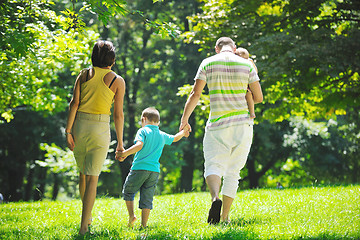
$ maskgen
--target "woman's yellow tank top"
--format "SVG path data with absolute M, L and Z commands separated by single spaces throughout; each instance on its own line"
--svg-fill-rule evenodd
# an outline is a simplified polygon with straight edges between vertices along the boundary
M 87 113 L 98 114 L 111 114 L 111 106 L 115 95 L 113 91 L 111 91 L 109 87 L 104 83 L 103 79 L 106 74 L 113 70 L 107 69 L 103 69 L 98 67 L 94 67 L 95 74 L 92 78 L 81 84 L 80 91 L 80 103 L 78 111 Z

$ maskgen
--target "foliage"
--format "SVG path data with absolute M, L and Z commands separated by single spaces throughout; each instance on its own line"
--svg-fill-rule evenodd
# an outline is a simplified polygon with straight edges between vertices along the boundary
M 21 110 L 17 109 L 15 113 L 17 117 L 11 121 L 12 122 L 0 124 L 0 130 L 1 134 L 0 141 L 0 188 L 3 195 L 12 201 L 24 200 L 28 201 L 32 199 L 36 200 L 42 197 L 41 195 L 45 193 L 45 185 L 49 183 L 46 170 L 35 164 L 35 160 L 44 158 L 44 154 L 39 147 L 40 143 L 45 142 L 49 142 L 54 143 L 59 146 L 64 143 L 64 137 L 59 125 L 65 124 L 62 116 L 50 116 L 44 117 L 40 112 Z M 55 186 L 54 182 L 52 182 L 51 186 Z
M 346 120 L 343 116 L 339 121 L 330 120 L 327 122 L 316 122 L 305 120 L 302 118 L 295 118 L 291 123 L 294 127 L 293 134 L 285 136 L 286 141 L 285 145 L 292 145 L 294 150 L 291 157 L 300 163 L 303 169 L 317 180 L 323 183 L 332 181 L 339 182 L 349 183 L 354 181 L 358 181 L 357 177 L 354 178 L 354 170 L 358 168 L 359 160 L 354 154 L 358 154 L 359 129 L 353 128 L 355 125 L 352 123 L 346 123 Z M 344 133 L 342 129 L 349 129 L 351 127 L 353 131 Z
M 52 174 L 56 175 L 56 177 L 61 184 L 63 190 L 59 193 L 66 195 L 64 196 L 73 197 L 77 196 L 77 185 L 79 173 L 72 151 L 68 147 L 65 150 L 53 143 L 50 146 L 46 143 L 40 143 L 40 149 L 46 153 L 44 154 L 45 160 L 36 160 L 35 163 L 40 166 L 48 170 L 48 175 Z M 110 168 L 114 161 L 106 159 L 102 168 L 102 172 L 110 172 Z M 54 196 L 49 196 L 49 198 L 54 198 Z M 110 148 L 110 152 L 114 151 Z M 111 144 L 114 145 L 114 140 Z
M 143 230 L 139 229 L 140 218 L 133 229 L 127 227 L 128 218 L 125 204 L 123 200 L 111 198 L 101 198 L 96 200 L 93 214 L 92 235 L 85 236 L 86 239 L 209 239 L 356 239 L 360 237 L 359 233 L 360 225 L 358 216 L 360 212 L 358 204 L 360 200 L 359 186 L 320 187 L 274 190 L 268 189 L 243 191 L 238 193 L 230 213 L 231 223 L 212 226 L 206 223 L 207 213 L 210 206 L 210 197 L 208 193 L 193 193 L 159 196 L 155 196 L 154 203 L 154 208 L 151 212 L 147 229 Z M 81 200 L 64 201 L 52 201 L 9 203 L 0 205 L 0 239 L 84 239 L 77 235 L 80 221 Z M 135 215 L 139 216 L 141 210 L 137 210 Z
M 244 180 L 250 180 L 249 186 L 253 187 L 276 184 L 277 180 L 289 184 L 305 184 L 316 180 L 323 181 L 358 181 L 352 172 L 359 167 L 359 158 L 351 157 L 351 161 L 346 160 L 354 154 L 344 154 L 348 146 L 352 145 L 352 152 L 358 151 L 356 147 L 341 136 L 341 129 L 346 129 L 351 126 L 356 126 L 359 121 L 359 117 L 348 117 L 354 112 L 358 112 L 358 96 L 360 91 L 359 78 L 359 54 L 352 49 L 360 49 L 359 41 L 360 5 L 354 1 L 334 1 L 330 0 L 308 1 L 241 1 L 237 0 L 221 1 L 203 1 L 201 13 L 191 16 L 192 28 L 183 34 L 187 42 L 199 44 L 201 51 L 206 51 L 208 56 L 212 54 L 216 39 L 222 36 L 230 36 L 239 46 L 247 48 L 258 67 L 264 96 L 264 104 L 256 105 L 257 116 L 256 121 L 261 124 L 255 127 L 254 140 L 245 170 L 242 174 Z M 313 121 L 317 120 L 325 122 L 330 119 L 345 118 L 351 120 L 342 127 L 333 127 L 329 139 L 318 135 L 314 128 L 307 128 L 306 122 L 300 123 L 302 130 L 306 128 L 292 144 L 284 145 L 286 135 L 298 128 L 293 125 L 283 128 L 289 122 L 294 125 L 295 115 Z M 358 142 L 358 130 L 351 137 L 353 143 Z M 336 180 L 331 176 L 336 172 Z M 306 132 L 312 136 L 306 138 Z M 351 167 L 347 168 L 348 163 Z
M 60 26 L 66 22 L 65 18 L 57 15 L 50 8 L 46 1 L 39 0 L 37 1 L 10 1 L 9 4 L 2 4 L 0 21 L 4 23 L 1 40 L 2 53 L 0 57 L 0 78 L 1 82 L 0 93 L 0 109 L 1 115 L 8 123 L 13 117 L 13 112 L 15 108 L 25 106 L 33 110 L 48 113 L 62 111 L 66 108 L 69 89 L 66 85 L 59 83 L 59 73 L 63 72 L 65 68 L 78 72 L 88 60 L 89 42 L 93 42 L 98 36 L 94 31 L 85 31 L 81 34 L 73 31 L 65 31 Z
M 359 41 L 360 5 L 355 1 L 334 1 L 330 0 L 310 1 L 258 1 L 246 2 L 235 0 L 231 1 L 206 1 L 202 8 L 204 12 L 190 18 L 194 24 L 193 30 L 185 33 L 189 42 L 199 43 L 204 50 L 212 49 L 217 38 L 221 36 L 230 36 L 241 46 L 249 49 L 259 68 L 263 88 L 265 95 L 266 106 L 256 106 L 263 109 L 261 119 L 280 121 L 287 119 L 291 116 L 303 116 L 309 119 L 334 117 L 334 114 L 345 114 L 345 110 L 359 105 L 357 97 L 360 91 L 359 78 L 359 54 L 353 49 L 360 49 Z
M 83 3 L 87 4 L 90 9 L 97 13 L 99 20 L 105 25 L 111 22 L 114 17 L 119 14 L 124 17 L 130 18 L 135 17 L 144 23 L 145 23 L 148 29 L 152 29 L 156 34 L 160 34 L 163 38 L 170 36 L 176 38 L 179 34 L 176 24 L 169 22 L 163 22 L 159 19 L 151 19 L 146 16 L 149 14 L 145 14 L 141 7 L 138 9 L 131 10 L 131 7 L 127 6 L 132 4 L 131 0 L 130 2 L 123 0 L 104 0 L 100 1 L 94 0 L 88 0 Z M 159 1 L 153 1 L 153 4 L 155 4 Z
M 125 79 L 126 85 L 125 101 L 124 105 L 125 113 L 124 144 L 126 148 L 131 145 L 138 127 L 142 109 L 153 105 L 160 111 L 161 119 L 160 127 L 163 131 L 173 134 L 177 133 L 182 108 L 186 99 L 176 97 L 177 87 L 181 86 L 189 81 L 189 74 L 193 75 L 193 68 L 194 62 L 198 62 L 200 57 L 197 53 L 197 48 L 192 44 L 184 44 L 179 37 L 176 41 L 173 37 L 159 35 L 155 28 L 149 28 L 148 24 L 144 24 L 142 19 L 134 15 L 128 15 L 127 19 L 116 17 L 109 22 L 106 29 L 102 29 L 98 26 L 102 36 L 113 41 L 119 54 L 113 69 Z M 131 11 L 135 9 L 144 13 L 144 17 L 152 21 L 157 20 L 163 22 L 173 22 L 182 32 L 186 28 L 187 22 L 186 17 L 188 13 L 192 11 L 192 5 L 194 1 L 187 1 L 179 3 L 174 1 L 152 3 L 145 0 L 128 2 L 127 8 Z M 162 176 L 175 173 L 174 168 L 184 167 L 187 161 L 184 157 L 185 151 L 191 151 L 192 144 L 183 141 L 165 148 L 161 159 L 162 169 L 166 169 Z M 125 162 L 120 164 L 121 174 L 124 181 L 131 163 L 131 156 Z M 189 161 L 195 161 L 192 157 Z M 172 186 L 180 186 L 178 183 Z
M 68 191 L 72 193 L 76 192 L 76 181 L 69 181 L 63 163 L 73 161 L 67 155 L 63 133 L 66 119 L 66 105 L 70 99 L 75 78 L 79 70 L 90 65 L 91 46 L 98 39 L 112 40 L 116 48 L 117 58 L 113 70 L 126 80 L 124 141 L 126 147 L 132 143 L 141 111 L 146 107 L 155 105 L 161 112 L 161 129 L 169 133 L 176 133 L 184 104 L 192 86 L 197 67 L 205 56 L 215 54 L 213 49 L 216 39 L 223 35 L 232 36 L 238 45 L 248 48 L 259 69 L 259 73 L 266 101 L 256 106 L 257 115 L 253 143 L 246 169 L 241 172 L 242 180 L 241 185 L 245 187 L 259 187 L 274 186 L 279 180 L 285 186 L 309 185 L 317 181 L 355 183 L 359 181 L 359 112 L 357 96 L 359 92 L 359 55 L 355 50 L 359 48 L 359 6 L 357 2 L 324 0 L 316 1 L 241 1 L 237 0 L 201 1 L 194 0 L 174 1 L 152 1 L 95 0 L 77 1 L 11 0 L 0 3 L 0 82 L 0 112 L 2 116 L 0 144 L 0 187 L 12 201 L 51 198 L 56 198 L 56 192 Z M 204 190 L 202 140 L 205 125 L 209 112 L 209 100 L 206 89 L 200 103 L 190 119 L 193 132 L 189 138 L 165 148 L 161 160 L 161 175 L 158 192 L 163 193 Z M 124 163 L 112 164 L 100 178 L 97 192 L 101 195 L 120 196 L 123 181 L 131 163 L 131 157 Z M 48 153 L 39 149 L 39 143 L 47 143 Z M 51 171 L 34 163 L 37 159 L 46 166 L 51 166 Z M 108 158 L 115 158 L 112 151 Z M 112 136 L 116 134 L 112 124 Z
M 142 109 L 150 105 L 157 106 L 161 112 L 162 120 L 162 129 L 170 133 L 175 133 L 178 127 L 178 120 L 172 116 L 179 115 L 180 108 L 170 107 L 182 105 L 184 100 L 175 97 L 176 87 L 184 84 L 187 80 L 187 73 L 181 70 L 192 68 L 178 66 L 191 65 L 194 58 L 192 54 L 177 56 L 183 50 L 190 52 L 194 49 L 173 38 L 178 30 L 177 23 L 183 28 L 186 23 L 186 11 L 191 10 L 191 4 L 183 3 L 174 6 L 174 2 L 166 3 L 160 0 L 154 4 L 148 1 L 139 1 L 117 6 L 121 1 L 86 1 L 82 2 L 72 1 L 49 3 L 40 1 L 11 1 L 1 9 L 5 11 L 0 20 L 7 23 L 4 27 L 6 35 L 3 39 L 10 39 L 12 31 L 20 34 L 19 39 L 30 39 L 28 44 L 15 48 L 8 42 L 4 40 L 1 47 L 6 50 L 2 56 L 1 86 L 2 92 L 0 105 L 1 115 L 9 121 L 16 115 L 24 110 L 40 112 L 52 122 L 49 112 L 59 119 L 52 130 L 57 131 L 56 136 L 64 141 L 62 132 L 66 115 L 65 109 L 71 95 L 76 73 L 81 69 L 90 64 L 89 58 L 92 45 L 96 39 L 111 39 L 115 44 L 118 56 L 114 71 L 125 78 L 127 85 L 125 112 L 126 121 L 124 138 L 126 143 L 132 141 L 137 127 L 136 123 Z M 40 167 L 33 162 L 38 159 L 48 166 L 55 164 L 51 169 L 55 171 L 57 163 L 47 160 L 35 145 L 34 156 L 26 155 L 27 148 L 18 155 L 13 155 L 12 146 L 2 145 L 0 153 L 11 159 L 22 168 L 15 177 L 20 180 L 8 187 L 18 194 L 20 199 L 25 187 L 33 188 L 41 180 L 40 193 L 51 192 L 59 182 L 62 188 L 71 190 L 71 182 L 65 180 L 66 176 Z M 108 193 L 115 197 L 120 195 L 122 181 L 117 179 L 126 177 L 127 172 L 123 170 L 122 164 L 115 164 L 109 168 L 112 173 L 103 173 L 99 183 L 99 193 Z M 164 156 L 170 157 L 161 162 L 170 173 L 177 167 L 181 167 L 182 159 L 182 149 L 186 144 L 180 143 L 164 151 Z M 13 119 L 9 124 L 3 122 L 0 126 L 10 132 Z M 9 179 L 5 173 L 0 179 L 2 186 Z M 2 135 L 1 140 L 5 142 L 8 135 Z M 63 143 L 56 142 L 57 146 L 64 148 Z M 29 11 L 16 12 L 16 9 L 24 9 Z M 22 130 L 31 132 L 27 125 Z M 1 169 L 6 173 L 10 166 Z M 119 13 L 123 7 L 125 15 Z M 33 143 L 39 144 L 40 143 L 37 138 Z M 46 193 L 46 197 L 55 195 Z M 12 21 L 19 17 L 19 21 Z M 113 159 L 113 152 L 109 155 Z M 11 140 L 16 141 L 15 136 Z M 131 164 L 130 159 L 127 164 Z
M 41 150 L 46 152 L 44 156 L 46 157 L 45 160 L 37 160 L 34 162 L 42 167 L 48 167 L 52 172 L 57 174 L 62 173 L 74 179 L 74 178 L 78 176 L 77 170 L 76 168 L 76 164 L 74 164 L 73 155 L 72 151 L 69 149 L 64 150 L 53 143 L 50 145 L 41 142 L 40 147 Z
M 64 110 L 67 104 L 68 90 L 53 84 L 58 81 L 57 69 L 68 68 L 76 73 L 88 62 L 88 55 L 91 47 L 89 43 L 95 41 L 99 36 L 85 27 L 85 22 L 81 19 L 81 14 L 86 11 L 93 11 L 97 13 L 100 20 L 105 24 L 118 14 L 125 16 L 130 13 L 138 16 L 153 30 L 164 37 L 169 36 L 177 37 L 177 27 L 172 23 L 163 23 L 156 20 L 151 21 L 145 18 L 143 13 L 135 10 L 130 12 L 125 5 L 127 1 L 92 1 L 94 0 L 84 1 L 84 5 L 77 11 L 74 2 L 72 8 L 67 8 L 61 11 L 62 15 L 57 15 L 51 8 L 54 3 L 41 0 L 31 1 L 14 0 L 0 4 L 1 15 L 0 19 L 1 25 L 1 37 L 0 44 L 2 51 L 0 58 L 1 85 L 0 92 L 0 114 L 8 123 L 14 117 L 12 113 L 14 108 L 25 105 L 36 111 L 51 112 Z

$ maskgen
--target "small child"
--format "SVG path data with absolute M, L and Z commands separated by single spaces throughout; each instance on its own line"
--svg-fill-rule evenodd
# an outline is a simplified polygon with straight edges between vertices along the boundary
M 136 193 L 140 190 L 139 208 L 142 209 L 141 218 L 141 224 L 142 228 L 146 228 L 152 206 L 153 198 L 160 171 L 160 166 L 159 159 L 165 144 L 170 145 L 174 142 L 178 141 L 183 137 L 189 137 L 190 126 L 188 125 L 181 131 L 174 135 L 170 135 L 160 130 L 158 126 L 160 121 L 160 113 L 154 108 L 146 108 L 142 113 L 141 120 L 142 126 L 137 133 L 134 141 L 134 145 L 122 152 L 116 152 L 116 157 L 121 163 L 129 155 L 136 153 L 132 165 L 130 172 L 125 181 L 123 189 L 123 195 L 129 215 L 129 221 L 128 226 L 132 227 L 137 219 L 134 213 L 134 198 Z
M 253 97 L 251 92 L 248 87 L 248 90 L 245 97 L 247 102 L 250 114 L 250 118 L 252 118 L 252 119 L 256 117 L 255 113 Z M 249 52 L 244 48 L 237 48 L 235 54 L 245 59 L 248 59 L 253 65 L 256 71 L 257 72 L 258 72 L 257 68 L 252 59 L 249 59 Z

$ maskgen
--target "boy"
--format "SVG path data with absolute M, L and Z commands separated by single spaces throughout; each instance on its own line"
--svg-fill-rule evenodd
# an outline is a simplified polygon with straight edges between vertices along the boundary
M 126 179 L 123 189 L 123 195 L 129 215 L 129 221 L 128 226 L 132 227 L 137 219 L 136 218 L 134 212 L 134 198 L 136 193 L 140 190 L 139 208 L 142 209 L 141 220 L 142 229 L 146 227 L 152 205 L 153 198 L 160 171 L 160 165 L 159 161 L 164 145 L 170 145 L 174 142 L 179 141 L 183 136 L 188 137 L 190 127 L 187 126 L 175 135 L 171 135 L 159 130 L 160 114 L 155 108 L 146 108 L 142 113 L 141 120 L 142 126 L 137 133 L 134 141 L 134 145 L 122 152 L 116 152 L 116 157 L 121 163 L 129 155 L 136 153 L 133 161 L 131 170 Z
M 248 91 L 245 96 L 248 106 L 250 114 L 250 118 L 252 118 L 252 119 L 256 117 L 254 107 L 254 102 L 252 94 L 248 88 Z M 235 54 L 245 59 L 247 59 L 252 63 L 256 70 L 256 72 L 258 72 L 257 68 L 252 59 L 249 59 L 249 52 L 244 48 L 237 48 L 235 52 Z

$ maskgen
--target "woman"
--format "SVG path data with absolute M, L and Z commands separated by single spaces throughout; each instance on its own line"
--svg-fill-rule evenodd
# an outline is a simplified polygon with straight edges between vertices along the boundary
M 115 62 L 115 53 L 113 44 L 108 41 L 99 41 L 94 45 L 91 58 L 93 67 L 81 71 L 75 82 L 73 97 L 70 103 L 67 125 L 65 131 L 68 147 L 73 151 L 80 173 L 79 190 L 82 201 L 82 212 L 81 225 L 79 233 L 82 235 L 89 231 L 89 226 L 91 223 L 91 212 L 95 201 L 98 179 L 110 145 L 110 111 L 112 103 L 114 102 L 113 116 L 118 143 L 116 151 L 123 151 L 123 126 L 124 122 L 123 107 L 123 101 L 125 90 L 125 83 L 123 78 L 114 73 L 111 69 Z

